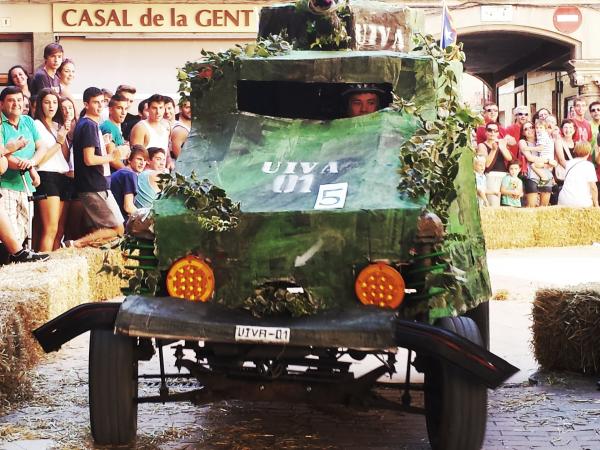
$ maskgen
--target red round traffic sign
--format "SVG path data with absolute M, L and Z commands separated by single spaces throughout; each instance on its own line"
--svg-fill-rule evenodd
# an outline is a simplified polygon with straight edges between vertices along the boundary
M 580 26 L 582 22 L 582 15 L 580 10 L 575 6 L 561 6 L 556 8 L 553 17 L 553 22 L 556 29 L 561 32 L 566 33 L 571 33 L 577 30 Z

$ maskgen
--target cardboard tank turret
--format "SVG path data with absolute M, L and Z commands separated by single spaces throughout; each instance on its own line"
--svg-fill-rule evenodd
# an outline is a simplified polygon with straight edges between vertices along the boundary
M 190 197 L 166 194 L 153 204 L 153 240 L 129 238 L 127 246 L 149 276 L 144 278 L 146 293 L 128 296 L 121 305 L 86 305 L 59 317 L 35 332 L 46 352 L 54 350 L 78 333 L 91 328 L 90 367 L 90 407 L 93 439 L 102 444 L 123 444 L 134 438 L 137 402 L 187 400 L 199 403 L 234 396 L 251 400 L 359 404 L 417 412 L 414 406 L 381 400 L 372 389 L 380 375 L 395 373 L 395 350 L 399 347 L 410 349 L 408 365 L 425 374 L 425 413 L 432 448 L 464 450 L 480 448 L 485 430 L 487 387 L 496 387 L 517 370 L 487 350 L 489 320 L 487 306 L 490 291 L 469 149 L 458 149 L 459 169 L 450 183 L 454 199 L 443 222 L 430 209 L 430 194 L 414 195 L 402 191 L 401 150 L 418 128 L 417 116 L 398 106 L 398 99 L 411 99 L 421 115 L 435 120 L 439 92 L 435 60 L 420 53 L 410 53 L 413 33 L 422 25 L 422 17 L 408 8 L 370 2 L 333 3 L 319 0 L 262 8 L 258 44 L 190 64 L 180 79 L 190 92 L 194 114 L 193 127 L 177 165 L 177 171 L 209 180 L 195 183 L 208 195 L 193 198 L 196 208 L 190 208 Z M 137 360 L 150 358 L 157 348 L 161 359 L 164 345 L 183 340 L 176 348 L 176 367 L 195 376 L 204 387 L 187 393 L 169 394 L 164 367 L 156 377 L 163 379 L 159 396 L 137 398 Z M 233 228 L 216 232 L 198 212 L 198 205 L 225 194 L 240 207 Z M 370 114 L 348 117 L 348 95 L 362 91 L 376 92 L 380 110 Z M 341 357 L 347 355 L 357 359 L 375 353 L 383 363 L 358 379 Z M 222 202 L 209 207 L 216 214 L 226 209 Z M 281 37 L 285 33 L 295 49 L 286 49 Z M 456 284 L 439 283 L 450 272 Z M 107 414 L 116 417 L 111 423 L 98 419 Z

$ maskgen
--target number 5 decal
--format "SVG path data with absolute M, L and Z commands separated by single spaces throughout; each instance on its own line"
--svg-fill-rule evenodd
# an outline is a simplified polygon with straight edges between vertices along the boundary
M 334 184 L 319 185 L 319 190 L 315 204 L 314 209 L 320 210 L 327 209 L 339 209 L 344 207 L 348 188 L 348 183 L 338 183 Z

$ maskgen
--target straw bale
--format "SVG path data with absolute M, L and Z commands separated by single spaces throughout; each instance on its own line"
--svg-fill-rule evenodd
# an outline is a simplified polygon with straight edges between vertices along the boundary
M 30 388 L 30 383 L 27 372 L 38 360 L 43 352 L 34 340 L 30 331 L 40 325 L 47 316 L 47 303 L 35 292 L 22 291 L 17 297 L 13 292 L 0 291 L 0 409 L 9 402 L 25 397 L 28 393 Z
M 26 396 L 30 385 L 28 372 L 42 356 L 42 350 L 34 339 L 31 331 L 52 318 L 79 304 L 91 301 L 112 298 L 121 295 L 120 288 L 124 282 L 118 278 L 98 273 L 103 263 L 105 252 L 97 249 L 71 249 L 64 251 L 53 252 L 51 260 L 43 262 L 9 265 L 0 267 L 0 353 L 0 411 L 6 403 Z M 113 250 L 108 253 L 110 264 L 118 264 L 123 262 L 119 250 Z
M 52 260 L 45 262 L 26 264 L 20 264 L 4 266 L 0 271 L 0 283 L 5 293 L 12 293 L 13 297 L 18 297 L 24 292 L 34 293 L 46 302 L 47 308 L 45 318 L 54 317 L 75 306 L 88 300 L 90 296 L 87 269 L 87 263 L 85 257 L 72 257 L 58 261 Z
M 539 208 L 538 215 L 537 240 L 539 242 L 538 246 L 566 246 L 589 245 L 595 242 L 600 242 L 600 211 L 596 208 L 571 208 L 554 206 L 554 207 Z
M 533 346 L 535 357 L 543 368 L 547 370 L 566 370 L 590 374 L 600 374 L 600 284 L 587 284 L 559 289 L 542 289 L 537 291 L 532 313 L 533 317 Z
M 122 295 L 121 288 L 126 287 L 126 283 L 118 277 L 99 272 L 106 256 L 110 265 L 118 265 L 123 266 L 125 262 L 119 249 L 115 249 L 106 251 L 94 248 L 87 248 L 81 249 L 69 248 L 53 253 L 53 259 L 67 259 L 76 256 L 85 258 L 87 270 L 87 278 L 89 281 L 89 290 L 88 301 L 94 301 L 112 299 Z
M 482 227 L 485 239 L 487 249 L 510 248 L 519 248 L 532 247 L 536 246 L 536 242 L 534 233 L 536 226 L 536 211 L 532 208 L 522 209 L 503 207 L 491 207 L 487 208 L 481 208 L 481 215 Z
M 488 208 L 481 208 L 482 227 L 487 249 L 535 247 L 552 247 L 590 245 L 594 242 L 600 242 L 600 208 L 571 208 L 555 206 L 550 207 L 528 208 L 510 208 L 506 207 Z

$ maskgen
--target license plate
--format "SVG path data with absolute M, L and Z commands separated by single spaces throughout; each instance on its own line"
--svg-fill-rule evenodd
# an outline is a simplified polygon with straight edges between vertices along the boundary
M 236 342 L 272 343 L 289 343 L 290 335 L 290 328 L 268 327 L 241 325 L 236 325 L 235 336 Z

